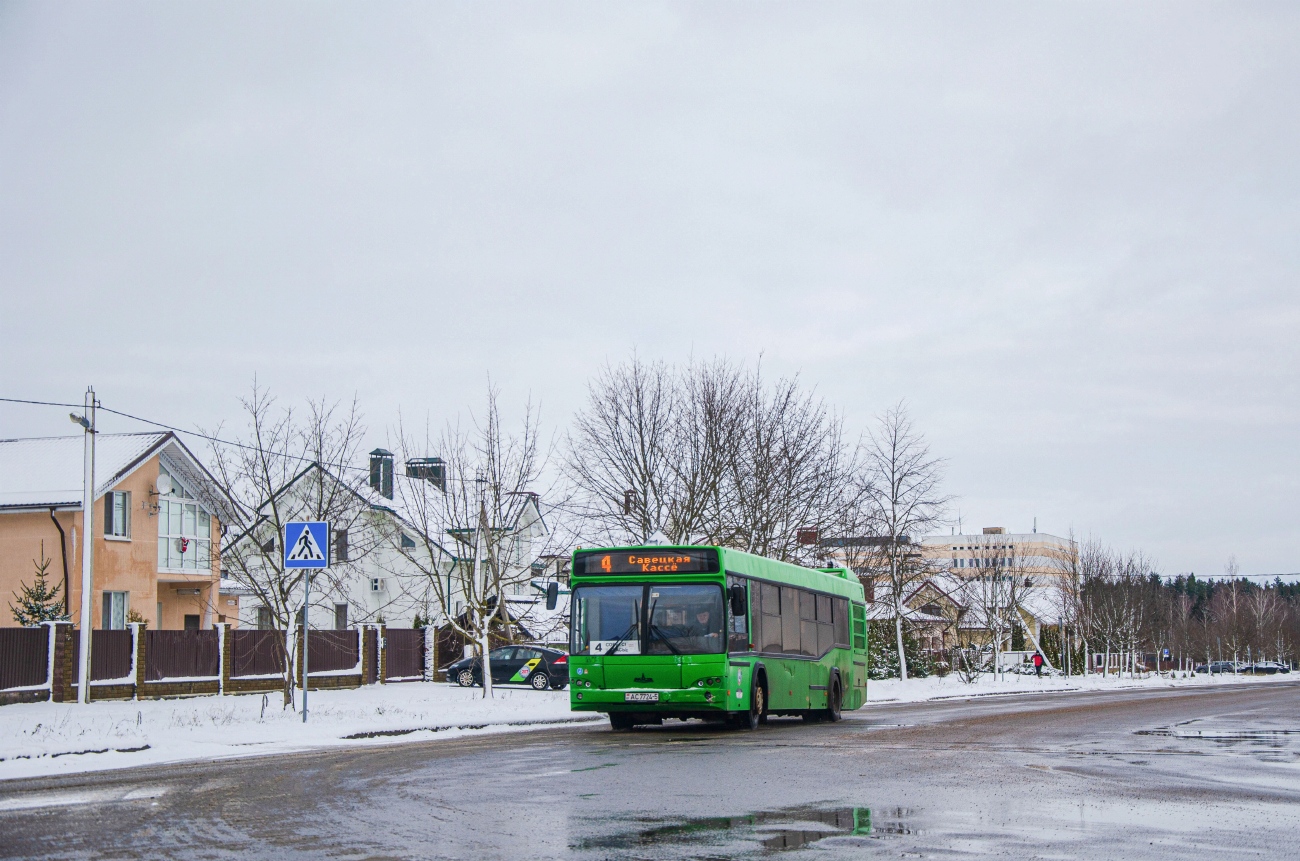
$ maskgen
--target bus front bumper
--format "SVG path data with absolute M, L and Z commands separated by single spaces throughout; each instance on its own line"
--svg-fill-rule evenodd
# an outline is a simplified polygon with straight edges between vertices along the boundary
M 699 688 L 663 690 L 579 688 L 571 687 L 571 708 L 575 711 L 671 711 L 686 708 L 694 710 L 728 710 L 748 707 L 748 702 L 737 698 L 735 693 L 721 689 Z M 658 700 L 628 700 L 627 694 L 639 695 L 658 694 Z

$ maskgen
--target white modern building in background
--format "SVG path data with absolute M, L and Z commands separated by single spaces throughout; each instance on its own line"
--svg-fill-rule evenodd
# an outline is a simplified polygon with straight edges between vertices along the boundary
M 985 527 L 979 534 L 954 534 L 947 536 L 933 536 L 922 539 L 920 543 L 922 557 L 948 573 L 961 577 L 974 577 L 990 569 L 1012 571 L 1031 578 L 1032 582 L 1044 581 L 1041 585 L 1054 578 L 1069 578 L 1077 569 L 1078 548 L 1076 541 L 1040 532 L 1022 533 L 1007 533 L 1003 527 Z

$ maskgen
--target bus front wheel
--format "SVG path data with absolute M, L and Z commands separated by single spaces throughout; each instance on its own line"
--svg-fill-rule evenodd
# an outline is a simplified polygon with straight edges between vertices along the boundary
M 748 711 L 738 716 L 738 723 L 741 728 L 751 731 L 756 730 L 765 717 L 766 701 L 766 691 L 756 677 L 751 692 L 751 705 Z

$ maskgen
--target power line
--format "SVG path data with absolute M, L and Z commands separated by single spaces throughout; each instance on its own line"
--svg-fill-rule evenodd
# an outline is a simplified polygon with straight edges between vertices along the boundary
M 72 403 L 50 402 L 11 398 L 0 398 L 0 402 L 24 404 L 79 408 L 85 408 L 85 403 Z

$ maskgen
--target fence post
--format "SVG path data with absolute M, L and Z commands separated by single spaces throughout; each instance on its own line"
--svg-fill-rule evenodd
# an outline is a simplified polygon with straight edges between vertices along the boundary
M 218 631 L 219 681 L 218 696 L 224 695 L 228 676 L 227 671 L 227 664 L 229 651 L 227 638 L 229 627 L 227 623 L 218 622 L 212 626 Z
M 386 684 L 387 672 L 387 655 L 386 632 L 386 623 L 381 623 L 376 628 L 377 635 L 378 661 L 378 680 L 380 684 Z
M 428 681 L 437 681 L 438 668 L 437 661 L 438 657 L 437 650 L 437 629 L 427 625 L 423 630 L 424 642 L 424 663 L 423 680 Z
M 358 624 L 357 627 L 359 639 L 359 653 L 361 669 L 361 686 L 373 684 L 377 681 L 370 677 L 370 663 L 368 659 L 370 646 L 374 641 L 374 632 L 370 625 Z
M 133 700 L 138 700 L 144 678 L 145 668 L 144 654 L 145 640 L 142 623 L 128 623 L 132 631 L 132 662 L 131 675 L 133 679 Z
M 49 623 L 52 629 L 51 688 L 51 700 L 55 702 L 68 702 L 75 699 L 72 682 L 73 658 L 71 644 L 72 623 L 68 621 L 57 621 Z
M 57 630 L 55 622 L 46 621 L 40 624 L 47 627 L 47 668 L 46 683 L 49 701 L 54 701 L 54 686 L 56 659 L 56 634 Z
M 233 635 L 235 628 L 227 623 L 223 632 L 223 644 L 221 671 L 221 689 L 223 694 L 233 676 Z

